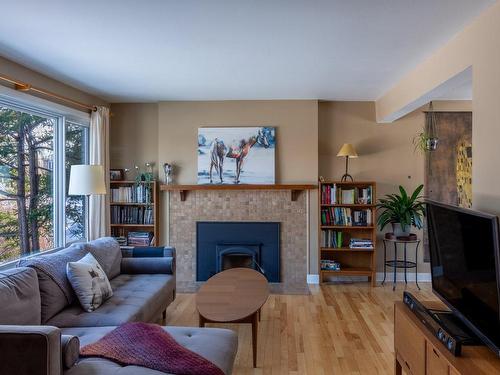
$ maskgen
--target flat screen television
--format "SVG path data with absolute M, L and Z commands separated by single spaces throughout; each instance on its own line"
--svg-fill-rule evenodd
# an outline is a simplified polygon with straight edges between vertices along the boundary
M 500 260 L 498 218 L 492 215 L 429 201 L 426 203 L 427 219 L 427 225 L 431 264 L 432 284 L 433 290 L 460 320 L 464 322 L 481 340 L 500 356 Z

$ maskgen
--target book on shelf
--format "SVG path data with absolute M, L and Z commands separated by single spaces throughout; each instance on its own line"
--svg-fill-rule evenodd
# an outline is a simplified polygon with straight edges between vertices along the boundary
M 370 209 L 354 209 L 343 207 L 327 207 L 321 209 L 321 225 L 330 226 L 372 226 L 372 213 Z
M 351 238 L 349 242 L 349 247 L 352 249 L 358 249 L 371 250 L 374 248 L 372 239 L 355 238 Z
M 151 190 L 149 186 L 145 184 L 137 184 L 139 185 L 127 186 L 113 187 L 110 189 L 111 203 L 151 203 L 151 196 L 152 198 Z
M 354 210 L 352 214 L 352 222 L 354 226 L 371 226 L 372 224 L 372 211 L 368 209 L 364 209 L 362 210 Z
M 344 204 L 372 204 L 372 186 L 362 187 L 344 187 L 338 186 L 334 183 L 330 184 L 321 184 L 321 204 L 327 205 Z
M 331 184 L 329 185 L 322 185 L 321 188 L 321 203 L 324 204 L 336 204 L 337 202 L 337 188 L 336 184 Z
M 110 210 L 111 216 L 111 224 L 143 224 L 150 225 L 154 223 L 153 207 L 149 206 L 144 207 L 130 206 L 111 206 Z
M 339 248 L 343 247 L 343 232 L 339 231 L 329 230 L 322 230 L 321 233 L 321 247 L 330 248 Z

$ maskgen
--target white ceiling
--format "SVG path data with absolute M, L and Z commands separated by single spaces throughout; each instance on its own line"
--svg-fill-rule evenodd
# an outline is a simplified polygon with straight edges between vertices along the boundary
M 495 0 L 211 0 L 148 0 L 72 0 L 6 0 L 1 3 L 2 17 L 0 24 L 0 54 L 49 76 L 112 101 L 268 99 L 374 100 L 378 98 L 404 75 L 450 39 Z

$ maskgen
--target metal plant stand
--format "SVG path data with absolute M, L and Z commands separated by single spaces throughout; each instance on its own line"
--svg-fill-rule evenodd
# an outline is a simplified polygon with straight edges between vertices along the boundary
M 418 283 L 418 274 L 417 269 L 418 255 L 418 251 L 421 240 L 401 240 L 383 239 L 384 245 L 384 276 L 383 280 L 381 284 L 384 285 L 386 278 L 386 267 L 393 267 L 393 292 L 396 288 L 397 268 L 404 269 L 404 274 L 405 284 L 407 284 L 407 269 L 415 268 L 415 282 L 418 289 L 420 290 Z M 415 254 L 414 261 L 407 260 L 407 245 L 414 245 L 415 250 Z M 387 244 L 394 244 L 394 258 L 387 260 Z M 398 260 L 398 249 L 400 248 L 399 244 L 403 244 L 403 260 Z

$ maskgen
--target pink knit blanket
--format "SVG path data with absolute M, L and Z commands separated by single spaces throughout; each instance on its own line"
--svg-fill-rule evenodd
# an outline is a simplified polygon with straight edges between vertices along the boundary
M 123 324 L 107 334 L 96 342 L 85 346 L 80 351 L 80 355 L 84 357 L 98 357 L 108 359 L 123 365 L 133 365 L 145 367 L 170 374 L 189 375 L 224 375 L 223 371 L 210 361 L 176 342 L 171 335 L 158 325 L 136 322 Z

